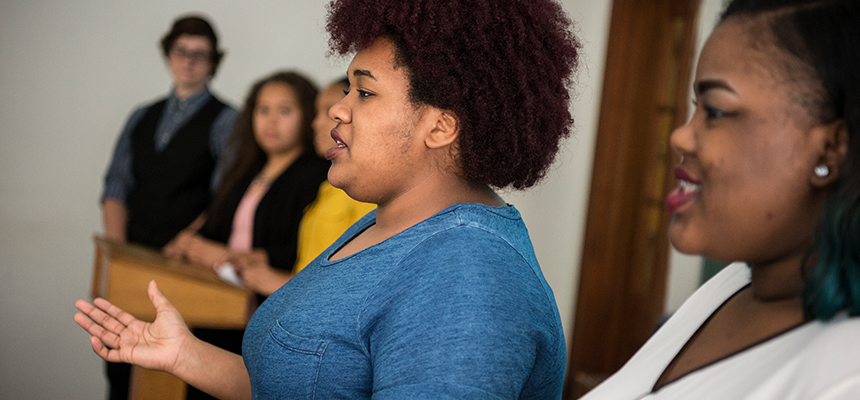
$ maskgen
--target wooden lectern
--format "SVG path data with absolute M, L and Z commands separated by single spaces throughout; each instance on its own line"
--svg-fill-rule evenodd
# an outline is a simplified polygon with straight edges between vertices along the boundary
M 253 292 L 234 286 L 221 280 L 211 267 L 185 263 L 167 258 L 158 250 L 139 245 L 114 242 L 100 237 L 94 237 L 95 251 L 92 290 L 92 298 L 101 297 L 141 320 L 154 321 L 155 311 L 147 294 L 148 281 L 155 280 L 162 291 L 178 310 L 190 328 L 241 329 L 245 327 Z M 167 399 L 185 399 L 186 384 L 169 374 L 133 366 L 130 393 L 130 400 Z

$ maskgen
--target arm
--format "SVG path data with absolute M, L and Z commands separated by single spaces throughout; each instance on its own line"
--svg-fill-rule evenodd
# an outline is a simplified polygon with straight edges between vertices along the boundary
M 224 173 L 227 167 L 233 159 L 234 154 L 229 146 L 230 142 L 230 137 L 238 112 L 229 105 L 224 107 L 213 123 L 210 129 L 210 151 L 215 161 L 215 166 L 210 183 L 210 189 L 213 194 L 217 192 Z
M 201 235 L 188 230 L 183 230 L 166 246 L 164 250 L 167 255 L 174 258 L 185 258 L 189 261 L 197 264 L 209 266 L 214 266 L 227 260 L 231 253 L 229 249 L 225 244 L 205 238 Z
M 250 253 L 234 253 L 227 259 L 235 268 L 244 282 L 246 287 L 257 293 L 265 296 L 269 296 L 290 280 L 293 275 L 285 271 L 273 268 L 269 263 L 267 254 L 264 250 L 256 249 Z
M 106 237 L 113 240 L 123 242 L 127 241 L 127 225 L 128 215 L 126 205 L 127 196 L 134 184 L 134 178 L 132 172 L 132 159 L 131 138 L 132 132 L 140 120 L 145 115 L 146 107 L 138 109 L 132 113 L 122 131 L 115 147 L 113 156 L 104 180 L 104 189 L 102 195 L 102 219 Z
M 206 220 L 206 213 L 201 213 L 190 225 L 181 231 L 165 245 L 162 250 L 166 256 L 176 259 L 180 259 L 184 256 L 183 252 L 184 248 L 180 248 L 179 243 L 183 243 L 188 240 L 188 237 L 193 236 L 202 227 Z
M 241 357 L 201 341 L 193 336 L 177 311 L 152 281 L 149 285 L 148 293 L 157 313 L 155 321 L 151 324 L 141 321 L 99 297 L 91 304 L 83 300 L 78 300 L 75 305 L 81 312 L 74 315 L 75 321 L 91 335 L 90 341 L 93 349 L 99 357 L 111 362 L 128 362 L 145 368 L 165 371 L 214 396 L 227 399 L 246 399 L 251 397 L 250 381 Z
M 127 209 L 124 203 L 119 200 L 112 198 L 107 198 L 103 200 L 102 209 L 102 217 L 105 234 L 108 239 L 114 240 L 120 242 L 127 242 Z

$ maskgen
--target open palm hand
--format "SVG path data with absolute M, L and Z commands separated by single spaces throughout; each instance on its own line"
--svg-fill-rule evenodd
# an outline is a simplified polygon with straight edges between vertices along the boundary
M 149 297 L 156 309 L 157 315 L 153 324 L 139 320 L 105 300 L 100 298 L 95 299 L 92 304 L 83 300 L 78 300 L 75 304 L 80 313 L 75 314 L 74 320 L 91 335 L 90 341 L 96 354 L 107 361 L 131 363 L 150 369 L 172 372 L 180 362 L 183 343 L 192 336 L 181 316 L 153 281 L 149 283 L 148 291 Z

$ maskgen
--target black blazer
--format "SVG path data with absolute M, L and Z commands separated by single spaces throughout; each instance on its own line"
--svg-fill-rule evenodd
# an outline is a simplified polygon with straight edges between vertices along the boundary
M 257 206 L 254 219 L 253 248 L 262 248 L 267 252 L 271 267 L 291 272 L 297 256 L 298 233 L 299 225 L 305 208 L 315 200 L 319 187 L 327 178 L 327 173 L 330 165 L 328 161 L 321 159 L 311 152 L 306 152 L 297 159 L 274 181 Z M 236 183 L 225 199 L 218 215 L 210 215 L 199 233 L 204 237 L 224 243 L 228 242 L 232 227 L 235 212 L 245 192 L 261 169 L 262 165 L 250 170 L 243 178 Z

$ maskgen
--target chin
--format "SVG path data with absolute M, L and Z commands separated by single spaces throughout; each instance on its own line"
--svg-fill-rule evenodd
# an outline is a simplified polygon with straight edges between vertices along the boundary
M 694 236 L 690 230 L 684 223 L 674 220 L 669 224 L 668 231 L 668 237 L 671 244 L 676 250 L 684 254 L 692 255 L 695 254 L 701 254 L 702 249 L 701 244 L 697 245 L 698 240 L 694 240 Z

